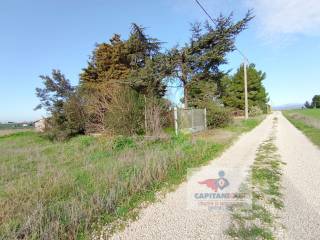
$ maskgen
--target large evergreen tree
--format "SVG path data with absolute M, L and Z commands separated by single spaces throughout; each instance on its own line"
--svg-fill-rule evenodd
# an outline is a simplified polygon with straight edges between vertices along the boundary
M 312 102 L 311 106 L 314 108 L 320 108 L 320 95 L 316 95 L 312 98 Z
M 130 62 L 127 56 L 127 51 L 125 42 L 121 40 L 120 35 L 116 34 L 110 39 L 110 43 L 102 43 L 97 45 L 88 63 L 87 67 L 83 69 L 82 73 L 80 75 L 80 83 L 81 89 L 89 92 L 103 89 L 110 88 L 109 91 L 112 91 L 112 86 L 120 83 L 125 79 L 126 79 L 130 71 Z
M 224 91 L 223 96 L 223 102 L 225 106 L 234 108 L 244 110 L 244 70 L 242 65 L 233 76 L 225 76 L 223 80 Z M 248 100 L 249 108 L 255 106 L 259 107 L 261 110 L 266 111 L 268 99 L 267 93 L 263 85 L 263 81 L 266 77 L 266 74 L 264 72 L 256 70 L 255 65 L 251 63 L 247 69 L 248 83 Z
M 132 28 L 128 40 L 121 40 L 120 35 L 116 34 L 111 38 L 109 43 L 98 44 L 93 52 L 87 67 L 83 69 L 83 71 L 80 76 L 80 88 L 86 103 L 86 108 L 88 112 L 89 125 L 95 127 L 88 127 L 94 129 L 91 131 L 104 130 L 105 125 L 107 125 L 105 115 L 110 113 L 110 109 L 123 109 L 125 108 L 110 106 L 123 103 L 120 92 L 127 93 L 134 91 L 138 94 L 130 93 L 132 97 L 137 96 L 137 102 L 140 98 L 139 94 L 144 95 L 148 98 L 160 98 L 164 96 L 166 88 L 164 81 L 168 71 L 164 60 L 165 58 L 160 52 L 161 45 L 160 41 L 147 35 L 144 28 L 136 24 L 132 24 Z
M 128 40 L 121 40 L 120 35 L 116 34 L 110 39 L 110 43 L 103 43 L 97 45 L 87 66 L 80 75 L 80 84 L 83 90 L 101 90 L 105 92 L 112 92 L 115 86 L 117 92 L 119 85 L 129 85 L 139 91 L 145 92 L 146 85 L 147 86 L 156 88 L 151 92 L 163 92 L 164 85 L 160 83 L 159 79 L 154 77 L 148 78 L 151 74 L 158 75 L 164 72 L 159 65 L 162 61 L 159 61 L 161 43 L 157 39 L 152 38 L 145 34 L 144 28 L 136 24 L 132 24 L 132 29 Z M 152 83 L 153 79 L 157 83 Z M 146 73 L 140 72 L 141 70 Z M 137 78 L 140 76 L 139 81 Z
M 173 70 L 173 75 L 179 79 L 184 90 L 184 99 L 185 107 L 192 106 L 196 105 L 192 99 L 197 100 L 196 92 L 202 95 L 213 95 L 220 97 L 222 92 L 221 81 L 224 74 L 221 70 L 220 66 L 227 63 L 226 57 L 227 53 L 235 50 L 235 40 L 237 35 L 245 29 L 248 23 L 253 17 L 249 11 L 244 18 L 239 21 L 234 23 L 232 18 L 232 14 L 226 17 L 221 15 L 215 19 L 215 25 L 211 25 L 208 21 L 203 24 L 197 23 L 192 25 L 192 36 L 189 44 L 181 48 L 175 48 L 172 50 L 170 55 L 172 60 Z M 207 84 L 197 83 L 203 81 L 216 86 L 213 88 L 206 88 Z M 193 86 L 194 87 L 198 88 L 197 91 L 193 91 L 193 96 L 188 93 L 192 91 Z M 214 90 L 216 92 L 207 92 Z

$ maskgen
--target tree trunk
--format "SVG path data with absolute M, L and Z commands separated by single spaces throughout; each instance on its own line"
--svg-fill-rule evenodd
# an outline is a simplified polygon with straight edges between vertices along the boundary
M 188 108 L 188 91 L 187 86 L 188 85 L 184 84 L 184 107 L 187 108 Z
M 184 108 L 188 108 L 188 96 L 187 81 L 187 75 L 185 70 L 183 66 L 182 68 L 182 75 L 181 80 L 183 85 L 184 91 Z

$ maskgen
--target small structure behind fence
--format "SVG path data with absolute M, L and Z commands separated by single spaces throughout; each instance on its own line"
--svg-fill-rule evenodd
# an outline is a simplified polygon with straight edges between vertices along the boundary
M 192 133 L 202 131 L 206 129 L 207 128 L 206 113 L 206 109 L 197 109 L 189 108 L 191 109 L 174 108 L 174 117 L 175 129 L 176 135 L 179 131 L 183 132 L 187 132 Z

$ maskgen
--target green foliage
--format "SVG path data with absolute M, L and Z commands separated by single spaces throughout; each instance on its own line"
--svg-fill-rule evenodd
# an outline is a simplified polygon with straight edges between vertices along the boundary
M 1 236 L 5 239 L 14 239 L 18 238 L 33 239 L 49 238 L 54 239 L 83 239 L 90 238 L 92 231 L 121 217 L 131 217 L 137 212 L 132 210 L 139 206 L 142 202 L 155 200 L 156 191 L 180 183 L 185 179 L 188 168 L 197 167 L 210 161 L 225 148 L 226 143 L 220 143 L 218 139 L 206 140 L 196 140 L 186 135 L 178 135 L 166 140 L 148 141 L 144 139 L 123 137 L 117 138 L 113 141 L 105 137 L 79 136 L 65 142 L 51 142 L 32 131 L 0 137 L 0 163 L 2 171 L 0 194 L 1 217 L 0 228 Z M 229 143 L 236 136 L 250 128 L 242 129 L 243 121 L 238 125 L 234 126 L 235 135 L 226 134 Z
M 166 90 L 166 86 L 163 81 L 167 74 L 165 65 L 163 67 L 163 61 L 164 57 L 162 55 L 158 55 L 151 59 L 147 59 L 144 66 L 138 70 L 134 70 L 128 77 L 128 81 L 131 87 L 137 91 L 138 93 L 152 97 L 153 96 L 161 98 L 165 95 Z
M 305 109 L 303 110 L 291 110 L 283 111 L 284 115 L 294 126 L 300 130 L 315 144 L 320 147 L 320 127 L 319 129 L 320 123 L 320 110 L 318 109 Z
M 130 67 L 130 61 L 127 59 L 127 55 L 125 43 L 120 37 L 120 35 L 116 34 L 110 39 L 110 43 L 104 43 L 98 44 L 94 50 L 86 68 L 85 67 L 80 75 L 80 86 L 82 90 L 87 92 L 96 91 L 103 85 L 110 87 L 109 91 L 112 91 L 112 85 L 126 78 L 128 75 Z
M 249 21 L 253 18 L 249 11 L 244 18 L 234 23 L 231 15 L 226 17 L 222 16 L 218 17 L 214 26 L 206 22 L 202 24 L 198 23 L 192 26 L 192 36 L 190 42 L 181 48 L 176 47 L 165 53 L 161 53 L 161 42 L 155 38 L 148 36 L 142 26 L 133 23 L 128 39 L 122 39 L 119 34 L 115 34 L 109 41 L 97 44 L 90 57 L 87 65 L 80 74 L 80 82 L 77 88 L 71 86 L 68 80 L 59 71 L 53 70 L 52 77 L 40 76 L 44 80 L 45 88 L 36 90 L 41 103 L 38 107 L 44 107 L 50 115 L 47 126 L 47 135 L 53 139 L 63 140 L 80 133 L 110 132 L 114 134 L 127 135 L 140 134 L 159 135 L 166 123 L 171 122 L 168 109 L 169 104 L 163 99 L 167 86 L 166 82 L 170 79 L 179 79 L 184 89 L 184 97 L 185 107 L 199 107 L 208 105 L 209 127 L 225 126 L 230 120 L 229 111 L 220 108 L 223 85 L 220 81 L 225 74 L 220 70 L 220 66 L 227 63 L 226 55 L 235 49 L 235 37 L 245 29 Z M 256 105 L 261 107 L 262 103 L 258 102 Z
M 242 65 L 233 76 L 225 76 L 223 80 L 223 101 L 224 105 L 230 107 L 238 109 L 244 110 L 244 69 Z M 258 107 L 265 112 L 267 111 L 267 103 L 269 99 L 264 86 L 263 85 L 263 81 L 267 75 L 261 71 L 256 70 L 255 65 L 251 63 L 247 69 L 248 93 L 248 99 L 249 109 L 254 106 Z
M 306 101 L 304 105 L 304 107 L 308 109 L 312 108 L 312 105 L 308 102 L 310 101 Z
M 298 110 L 288 110 L 284 112 L 287 113 L 294 114 L 294 113 L 309 117 L 314 118 L 320 121 L 320 110 L 318 109 L 303 109 Z
M 261 107 L 256 106 L 252 106 L 249 110 L 249 116 L 252 117 L 258 116 L 263 114 L 263 111 L 259 108 Z
M 307 100 L 306 103 L 304 104 L 305 108 L 310 108 L 308 109 L 315 108 L 320 108 L 320 95 L 314 95 L 313 99 L 312 97 L 312 101 L 310 104 Z
M 225 108 L 217 107 L 211 107 L 213 108 L 208 108 L 207 115 L 207 123 L 209 127 L 217 128 L 218 127 L 224 127 L 231 123 L 232 121 L 232 116 L 231 111 Z
M 215 19 L 216 24 L 213 26 L 206 22 L 204 23 L 206 24 L 196 23 L 192 25 L 192 35 L 190 43 L 179 49 L 178 47 L 173 48 L 169 53 L 169 58 L 171 62 L 173 76 L 179 79 L 184 89 L 184 101 L 185 107 L 189 107 L 188 101 L 190 97 L 189 94 L 193 87 L 198 87 L 201 91 L 208 92 L 204 84 L 197 84 L 194 82 L 205 81 L 203 82 L 215 83 L 217 87 L 216 91 L 210 93 L 212 95 L 221 95 L 221 79 L 224 74 L 219 68 L 222 65 L 227 63 L 226 57 L 227 53 L 231 52 L 236 49 L 234 44 L 236 36 L 245 29 L 249 21 L 253 18 L 250 11 L 248 12 L 245 17 L 238 22 L 234 23 L 232 19 L 232 15 L 226 17 L 222 16 Z M 196 98 L 198 96 L 192 96 Z
M 129 137 L 119 136 L 121 137 L 116 138 L 113 145 L 113 149 L 117 151 L 123 150 L 123 149 L 127 148 L 131 148 L 136 146 L 136 145 L 133 139 Z
M 103 85 L 103 90 L 112 95 L 113 92 L 118 90 L 117 86 L 124 84 L 132 86 L 139 92 L 145 90 L 146 86 L 160 86 L 160 93 L 164 87 L 158 79 L 153 79 L 158 83 L 153 83 L 150 79 L 146 79 L 147 76 L 151 77 L 157 70 L 156 61 L 152 61 L 159 55 L 160 43 L 157 39 L 151 38 L 146 35 L 143 27 L 139 26 L 136 24 L 132 24 L 132 30 L 128 40 L 121 40 L 120 35 L 116 34 L 110 39 L 110 43 L 102 43 L 97 45 L 87 66 L 80 75 L 80 85 L 82 90 L 86 92 L 99 91 Z M 145 74 L 141 74 L 140 75 L 140 79 L 132 82 L 132 76 L 139 77 L 139 70 L 143 69 L 146 65 Z M 145 78 L 141 80 L 141 75 Z
M 52 70 L 52 77 L 46 76 L 39 76 L 44 82 L 44 88 L 36 88 L 36 94 L 39 98 L 41 103 L 35 108 L 37 109 L 44 108 L 50 115 L 48 119 L 46 119 L 46 134 L 50 139 L 59 140 L 64 140 L 70 137 L 80 133 L 84 133 L 84 114 L 83 105 L 81 99 L 76 90 L 59 70 Z
M 136 91 L 129 88 L 124 88 L 121 92 L 113 96 L 110 102 L 108 110 L 106 113 L 105 124 L 107 129 L 114 134 L 127 135 L 141 134 L 144 133 L 144 108 L 145 104 L 143 96 L 136 92 Z
M 87 67 L 83 69 L 83 71 L 80 76 L 80 88 L 86 103 L 87 123 L 86 127 L 88 132 L 104 131 L 107 130 L 117 134 L 131 134 L 143 132 L 143 106 L 142 101 L 144 97 L 155 97 L 160 98 L 164 96 L 166 89 L 163 79 L 167 76 L 166 67 L 163 60 L 164 56 L 159 52 L 161 44 L 157 39 L 152 38 L 145 34 L 144 28 L 136 24 L 132 24 L 132 29 L 128 40 L 121 40 L 120 35 L 114 35 L 110 42 L 98 44 L 91 57 Z
M 207 114 L 207 125 L 210 129 L 211 128 L 225 127 L 232 122 L 232 115 L 230 109 L 225 108 L 217 105 L 216 103 L 212 102 L 203 102 L 198 106 L 201 108 L 206 108 Z
M 314 108 L 320 108 L 320 95 L 316 95 L 312 98 L 312 102 L 311 106 Z
M 189 105 L 196 108 L 197 108 L 206 104 L 210 105 L 215 104 L 215 105 L 219 104 L 219 100 L 216 97 L 217 89 L 217 85 L 215 82 L 211 81 L 191 81 L 189 84 L 189 93 L 188 91 Z M 214 102 L 213 98 L 214 99 L 216 100 Z
M 36 94 L 39 99 L 41 103 L 35 108 L 35 110 L 43 108 L 47 111 L 52 113 L 53 112 L 57 112 L 62 111 L 63 104 L 67 101 L 68 98 L 72 95 L 74 91 L 74 87 L 72 87 L 69 80 L 65 78 L 65 76 L 58 70 L 52 70 L 52 77 L 46 75 L 40 75 L 40 78 L 43 80 L 44 88 L 36 88 Z

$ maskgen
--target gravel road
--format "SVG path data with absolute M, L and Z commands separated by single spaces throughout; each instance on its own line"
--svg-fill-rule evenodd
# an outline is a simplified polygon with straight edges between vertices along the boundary
M 164 199 L 149 206 L 142 210 L 137 221 L 133 222 L 121 232 L 113 236 L 113 239 L 150 239 L 154 240 L 159 239 L 224 239 L 224 230 L 228 227 L 229 221 L 229 214 L 225 211 L 215 211 L 188 209 L 187 202 L 188 181 L 180 185 L 175 191 L 167 194 Z M 251 165 L 254 159 L 256 151 L 260 143 L 266 139 L 272 130 L 272 116 L 268 116 L 262 123 L 250 132 L 242 135 L 234 144 L 219 157 L 206 166 L 201 168 L 196 174 L 206 176 L 219 165 L 225 167 L 242 169 Z M 236 182 L 240 182 L 244 179 L 240 179 Z M 240 173 L 239 178 L 243 177 Z
M 234 144 L 219 157 L 193 174 L 193 176 L 208 176 L 220 166 L 225 168 L 246 169 L 253 163 L 258 146 L 272 134 L 272 124 L 274 117 L 278 118 L 275 143 L 278 147 L 281 158 L 286 164 L 283 168 L 284 172 L 283 179 L 285 208 L 282 212 L 281 220 L 287 229 L 280 235 L 282 239 L 320 239 L 320 150 L 309 141 L 305 136 L 286 120 L 280 112 L 275 112 L 267 117 L 261 124 L 250 132 L 242 135 Z M 138 220 L 131 223 L 122 231 L 114 235 L 112 239 L 206 239 L 228 239 L 224 232 L 230 222 L 230 217 L 227 211 L 211 211 L 188 208 L 188 194 L 191 178 L 182 184 L 173 192 L 169 193 L 161 200 L 141 210 Z M 237 183 L 241 183 L 246 177 L 242 174 L 238 174 Z
M 277 113 L 279 121 L 276 143 L 283 161 L 287 163 L 284 167 L 283 183 L 284 189 L 284 201 L 285 207 L 282 218 L 284 224 L 286 228 L 287 235 L 287 239 L 294 240 L 298 239 L 300 240 L 304 239 L 313 240 L 320 239 L 320 149 L 311 143 L 309 139 L 293 126 L 289 122 L 281 113 Z

